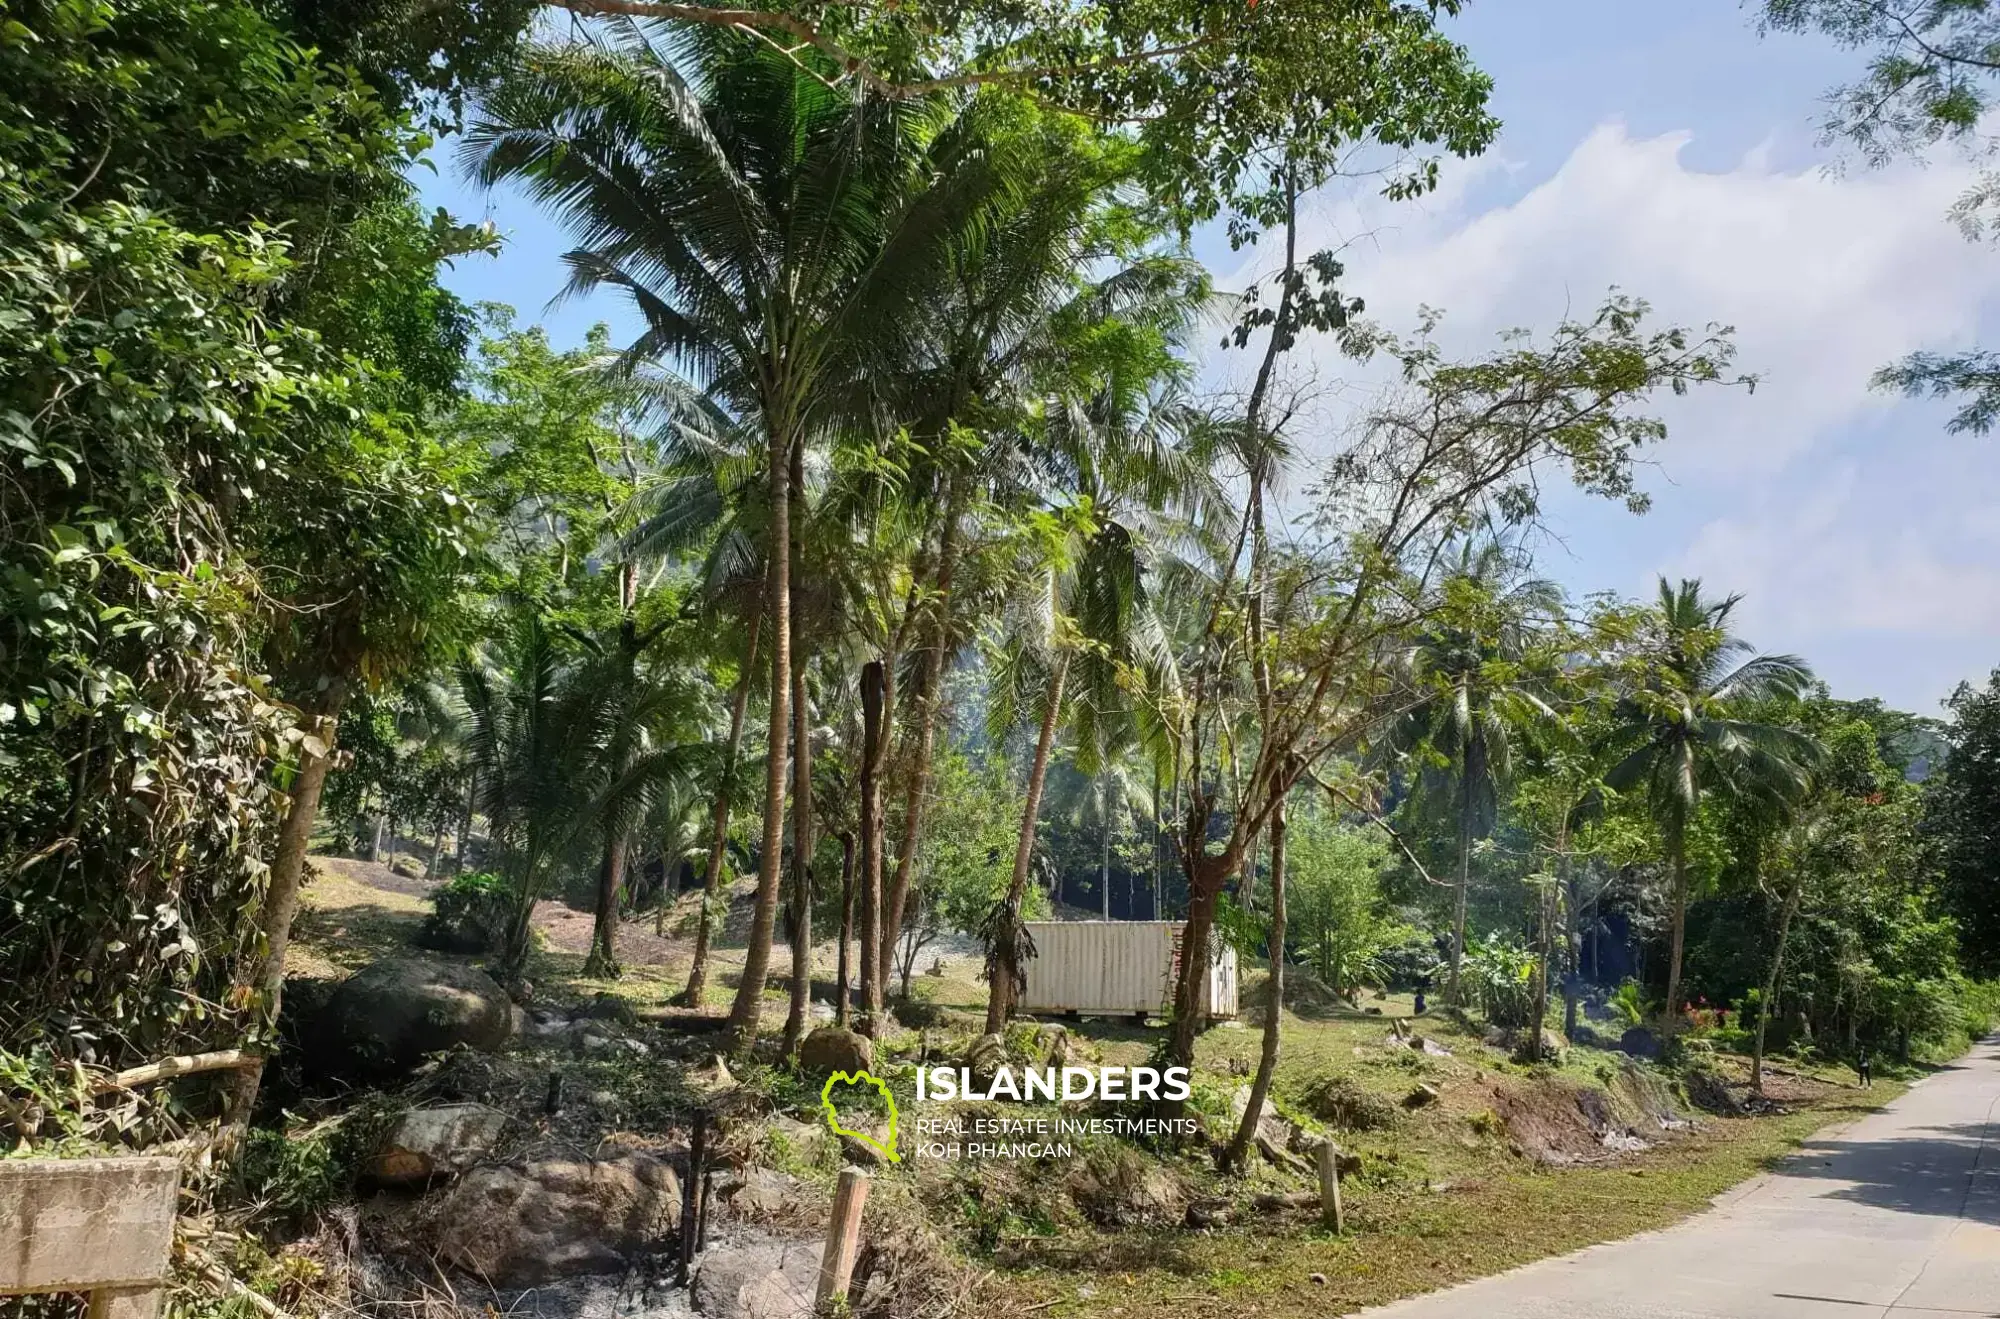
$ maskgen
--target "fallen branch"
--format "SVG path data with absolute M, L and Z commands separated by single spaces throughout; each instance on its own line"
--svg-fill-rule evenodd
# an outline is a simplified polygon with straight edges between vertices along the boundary
M 131 1089 L 163 1080 L 194 1074 L 222 1070 L 240 1070 L 260 1065 L 264 1061 L 260 1056 L 237 1050 L 225 1050 L 206 1053 L 173 1057 L 98 1078 L 92 1082 L 93 1093 L 103 1093 L 114 1090 Z

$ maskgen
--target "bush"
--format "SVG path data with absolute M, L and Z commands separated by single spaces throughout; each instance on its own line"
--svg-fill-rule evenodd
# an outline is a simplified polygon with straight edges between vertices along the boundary
M 1477 1002 L 1489 1023 L 1508 1028 L 1527 1026 L 1533 1021 L 1535 956 L 1530 949 L 1495 938 L 1468 942 L 1462 964 L 1463 983 Z
M 1308 1113 L 1331 1127 L 1352 1131 L 1368 1131 L 1385 1129 L 1397 1122 L 1398 1110 L 1390 1100 L 1365 1089 L 1349 1076 L 1340 1073 L 1322 1072 L 1308 1079 L 1299 1092 L 1299 1102 Z
M 436 951 L 473 954 L 498 952 L 503 948 L 516 905 L 514 887 L 502 877 L 490 871 L 460 873 L 434 893 L 434 910 L 424 921 L 416 939 L 420 946 Z

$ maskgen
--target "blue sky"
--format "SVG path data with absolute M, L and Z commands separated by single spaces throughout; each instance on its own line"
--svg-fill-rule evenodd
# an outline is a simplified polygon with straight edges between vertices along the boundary
M 1455 28 L 1494 79 L 1503 135 L 1485 158 L 1450 168 L 1436 196 L 1395 206 L 1337 191 L 1317 199 L 1306 227 L 1312 246 L 1343 245 L 1351 288 L 1391 327 L 1408 328 L 1421 304 L 1445 309 L 1447 345 L 1476 352 L 1505 327 L 1549 328 L 1566 312 L 1589 312 L 1612 284 L 1652 301 L 1663 322 L 1734 325 L 1742 368 L 1762 377 L 1760 388 L 1663 406 L 1672 433 L 1645 478 L 1655 506 L 1644 518 L 1570 497 L 1554 501 L 1544 571 L 1578 591 L 1649 592 L 1655 574 L 1699 576 L 1716 591 L 1741 592 L 1740 630 L 1761 648 L 1804 654 L 1840 696 L 1874 696 L 1928 714 L 1956 683 L 2000 665 L 2000 439 L 1944 435 L 1945 408 L 1870 394 L 1869 371 L 1913 349 L 2000 341 L 2000 254 L 1964 241 L 1945 213 L 1977 168 L 1950 155 L 1880 171 L 1827 169 L 1838 157 L 1815 141 L 1821 95 L 1856 69 L 1858 57 L 1813 39 L 1757 36 L 1750 13 L 1731 0 L 1474 0 Z M 502 257 L 461 262 L 448 281 L 465 297 L 505 301 L 573 343 L 595 319 L 629 327 L 630 315 L 609 301 L 544 309 L 561 285 L 561 233 L 521 200 L 463 186 L 447 146 L 424 197 L 469 218 L 492 217 L 509 241 Z M 1337 400 L 1352 369 L 1327 351 L 1298 361 L 1299 380 Z M 1207 235 L 1197 245 L 1226 285 L 1253 272 Z

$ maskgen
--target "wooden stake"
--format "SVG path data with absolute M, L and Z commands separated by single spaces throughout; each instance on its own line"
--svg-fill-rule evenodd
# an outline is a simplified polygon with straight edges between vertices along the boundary
M 826 1245 L 821 1264 L 816 1295 L 816 1307 L 846 1297 L 858 1251 L 862 1214 L 869 1188 L 869 1177 L 858 1168 L 849 1167 L 842 1170 L 833 1203 Z
M 1317 1148 L 1318 1171 L 1322 1195 L 1322 1223 L 1338 1234 L 1344 1231 L 1344 1219 L 1339 1182 L 1337 1149 L 1331 1141 L 1323 1141 Z
M 706 1143 L 708 1116 L 706 1110 L 697 1110 L 692 1128 L 686 1181 L 684 1185 L 680 1231 L 680 1256 L 678 1274 L 680 1285 L 684 1287 L 688 1285 L 691 1266 L 701 1247 L 701 1221 L 706 1207 L 704 1194 L 707 1165 Z

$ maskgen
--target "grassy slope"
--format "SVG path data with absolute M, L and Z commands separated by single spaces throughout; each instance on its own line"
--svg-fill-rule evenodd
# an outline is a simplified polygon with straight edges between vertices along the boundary
M 1387 1046 L 1387 1018 L 1410 1013 L 1407 997 L 1374 1003 L 1386 1015 L 1287 1016 L 1276 1098 L 1292 1110 L 1307 1079 L 1330 1070 L 1392 1100 L 1423 1079 L 1443 1092 L 1441 1101 L 1375 1133 L 1334 1133 L 1344 1148 L 1363 1156 L 1363 1172 L 1345 1184 L 1348 1236 L 1333 1239 L 1305 1212 L 1278 1218 L 1249 1215 L 1236 1227 L 1197 1232 L 1178 1227 L 1101 1229 L 1086 1222 L 1068 1196 L 1076 1160 L 1000 1166 L 907 1159 L 879 1172 L 869 1219 L 883 1225 L 914 1211 L 956 1243 L 974 1269 L 987 1275 L 979 1305 L 990 1314 L 1320 1316 L 1358 1309 L 1673 1222 L 1780 1158 L 1817 1129 L 1872 1109 L 1900 1090 L 1892 1081 L 1856 1090 L 1849 1074 L 1784 1079 L 1790 1114 L 1701 1121 L 1700 1130 L 1604 1165 L 1552 1168 L 1526 1157 L 1494 1110 L 1553 1097 L 1560 1108 L 1569 1088 L 1600 1084 L 1623 1059 L 1580 1048 L 1561 1069 L 1524 1069 L 1436 1016 L 1410 1024 L 1452 1050 L 1452 1057 L 1427 1057 Z M 304 975 L 337 975 L 406 944 L 428 904 L 374 866 L 317 857 L 295 966 Z M 537 920 L 546 940 L 531 972 L 540 1000 L 564 1002 L 613 989 L 642 1009 L 663 1003 L 685 979 L 686 940 L 650 941 L 650 922 L 631 924 L 633 950 L 648 957 L 615 983 L 580 978 L 589 919 L 551 902 Z M 969 958 L 946 959 L 943 976 L 918 976 L 918 996 L 953 1012 L 927 1034 L 932 1059 L 947 1058 L 973 1031 L 985 991 Z M 1248 1024 L 1209 1031 L 1196 1058 L 1209 1108 L 1236 1086 L 1257 1052 L 1258 1030 Z M 1185 1156 L 1159 1161 L 1189 1192 L 1247 1198 L 1253 1190 L 1301 1189 L 1305 1181 L 1260 1165 L 1247 1183 L 1217 1180 L 1204 1157 Z M 1069 1026 L 1105 1063 L 1143 1061 L 1160 1032 L 1123 1023 L 1086 1021 Z M 730 998 L 742 951 L 721 948 L 709 998 L 719 1008 Z M 789 1159 L 796 1172 L 830 1185 L 838 1153 L 824 1146 L 810 1157 Z M 805 1087 L 773 1096 L 810 1124 L 818 1120 Z M 890 1055 L 914 1053 L 923 1038 L 911 1031 L 883 1042 Z M 773 989 L 765 1026 L 782 1023 L 784 994 Z M 905 1132 L 919 1112 L 906 1093 Z M 633 1085 L 654 1086 L 662 1078 L 634 1075 Z

